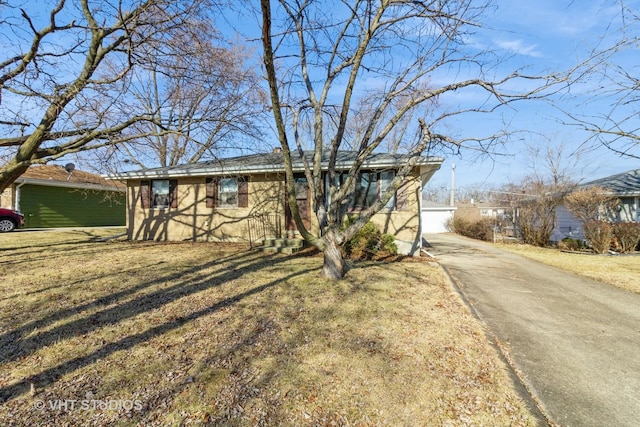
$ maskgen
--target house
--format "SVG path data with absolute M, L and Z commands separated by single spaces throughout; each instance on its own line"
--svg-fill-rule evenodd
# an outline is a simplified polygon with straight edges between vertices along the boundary
M 178 166 L 147 169 L 107 175 L 109 179 L 125 180 L 127 188 L 127 219 L 128 237 L 133 240 L 143 240 L 243 242 L 251 244 L 267 237 L 292 237 L 298 234 L 288 209 L 285 194 L 285 173 L 283 153 L 275 152 L 213 160 Z M 386 206 L 371 219 L 383 232 L 394 234 L 400 253 L 418 255 L 421 245 L 421 189 L 440 167 L 444 158 L 420 157 L 413 171 Z M 363 164 L 355 193 L 347 209 L 354 214 L 373 203 L 389 184 L 397 171 L 407 160 L 406 156 L 380 153 L 371 155 Z M 297 204 L 304 223 L 315 235 L 319 234 L 319 225 L 314 204 L 307 185 L 302 158 L 293 159 Z M 336 167 L 338 171 L 347 171 L 352 165 L 357 152 L 338 152 Z M 321 162 L 321 170 L 327 171 L 328 152 Z M 328 178 L 325 174 L 325 186 Z
M 640 169 L 637 169 L 587 182 L 579 185 L 577 189 L 592 187 L 601 187 L 609 190 L 613 196 L 617 197 L 621 201 L 618 210 L 611 216 L 607 219 L 612 222 L 640 222 Z M 556 221 L 557 225 L 551 240 L 559 241 L 567 237 L 578 239 L 583 239 L 582 224 L 579 219 L 568 210 L 563 203 L 556 208 Z
M 28 170 L 0 195 L 0 206 L 20 210 L 25 215 L 25 228 L 85 227 L 104 226 L 124 226 L 126 218 L 125 186 L 117 181 L 108 181 L 101 176 L 77 170 L 71 163 L 64 167 L 56 165 L 32 165 Z
M 620 208 L 613 218 L 609 219 L 615 222 L 640 222 L 640 169 L 636 169 L 585 183 L 579 187 L 599 186 L 610 190 L 620 201 Z
M 472 222 L 478 221 L 482 219 L 493 219 L 502 220 L 511 218 L 512 214 L 513 208 L 505 206 L 501 206 L 491 202 L 476 202 L 472 200 L 471 202 L 460 202 L 456 204 L 457 209 L 455 215 L 459 218 Z

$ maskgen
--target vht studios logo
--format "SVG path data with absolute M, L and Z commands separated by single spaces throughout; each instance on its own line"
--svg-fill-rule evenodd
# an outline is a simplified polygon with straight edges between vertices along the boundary
M 33 402 L 33 407 L 38 410 L 65 411 L 85 410 L 116 411 L 141 411 L 143 407 L 142 402 L 137 400 L 106 400 L 86 399 L 82 400 L 68 399 L 63 400 L 37 400 Z

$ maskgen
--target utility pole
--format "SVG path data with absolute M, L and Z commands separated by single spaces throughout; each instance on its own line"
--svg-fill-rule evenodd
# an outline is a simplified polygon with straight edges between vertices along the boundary
M 455 164 L 452 164 L 451 179 L 450 201 L 450 206 L 454 208 L 455 190 Z

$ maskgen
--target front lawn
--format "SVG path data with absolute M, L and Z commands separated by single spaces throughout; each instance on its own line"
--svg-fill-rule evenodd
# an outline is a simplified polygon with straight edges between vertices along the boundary
M 560 251 L 554 248 L 542 248 L 520 244 L 498 244 L 498 247 L 563 270 L 571 272 L 614 286 L 629 290 L 640 294 L 640 255 L 635 254 L 629 255 L 606 255 L 571 253 Z
M 0 235 L 0 425 L 100 425 L 237 425 L 241 426 L 360 425 L 535 425 L 494 348 L 489 345 L 480 325 L 461 302 L 436 264 L 420 261 L 361 264 L 351 270 L 345 280 L 336 284 L 319 278 L 322 258 L 309 251 L 296 256 L 268 255 L 236 245 L 107 241 L 95 240 L 109 230 L 90 232 L 21 232 Z

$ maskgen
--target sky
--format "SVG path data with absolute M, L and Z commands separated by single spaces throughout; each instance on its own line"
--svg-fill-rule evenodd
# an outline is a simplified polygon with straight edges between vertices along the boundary
M 523 131 L 512 134 L 511 141 L 489 155 L 479 156 L 478 151 L 462 149 L 458 155 L 445 154 L 445 162 L 428 184 L 434 188 L 450 187 L 452 166 L 455 165 L 455 187 L 460 190 L 493 189 L 508 183 L 517 183 L 535 170 L 544 170 L 544 155 L 533 155 L 529 147 L 561 153 L 560 167 L 568 172 L 575 181 L 583 182 L 634 169 L 640 168 L 640 159 L 624 158 L 599 145 L 585 152 L 584 145 L 591 135 L 560 123 L 563 117 L 558 110 L 547 103 L 526 101 L 500 111 L 496 115 L 456 119 L 447 124 L 453 134 L 472 136 L 495 133 L 498 128 L 503 129 L 507 122 L 509 130 Z M 517 69 L 539 73 L 568 69 L 587 56 L 588 52 L 613 41 L 620 35 L 612 30 L 619 27 L 620 8 L 617 0 L 496 0 L 494 8 L 489 9 L 482 22 L 487 26 L 480 29 L 467 40 L 471 52 L 496 51 L 504 55 L 502 69 L 511 71 Z M 558 106 L 573 112 L 592 94 L 590 82 L 585 85 L 574 85 L 571 92 L 578 97 L 558 101 Z M 441 107 L 456 110 L 465 102 L 463 97 L 468 96 L 472 108 L 477 106 L 478 98 L 473 98 L 473 94 L 456 92 L 453 97 L 441 99 Z M 637 65 L 637 52 L 630 52 L 625 56 L 620 56 L 618 65 L 630 70 Z M 591 104 L 591 99 L 588 106 L 600 112 L 610 108 L 606 101 Z M 640 11 L 640 0 L 625 0 L 626 5 L 636 11 Z M 448 75 L 433 76 L 437 84 L 439 76 L 446 83 L 452 81 Z M 257 33 L 250 37 L 245 34 L 247 39 L 259 40 Z M 638 34 L 640 28 L 631 28 Z M 634 153 L 640 157 L 640 149 Z
M 528 147 L 563 149 L 562 167 L 570 170 L 574 179 L 583 182 L 634 169 L 640 168 L 640 159 L 623 158 L 600 146 L 581 154 L 577 160 L 573 154 L 579 152 L 590 135 L 559 123 L 562 118 L 558 111 L 545 102 L 525 102 L 502 110 L 499 115 L 460 119 L 451 123 L 451 132 L 465 135 L 490 134 L 507 122 L 510 128 L 525 131 L 513 135 L 513 140 L 488 156 L 479 156 L 476 151 L 463 149 L 458 155 L 447 155 L 440 171 L 432 178 L 430 185 L 437 188 L 450 186 L 451 168 L 455 164 L 455 187 L 461 190 L 487 189 L 518 181 L 535 170 L 541 170 L 545 160 L 531 155 Z M 617 34 L 611 30 L 618 27 L 619 8 L 616 0 L 496 0 L 496 8 L 487 10 L 485 26 L 467 40 L 469 48 L 477 52 L 484 50 L 499 51 L 504 54 L 503 70 L 511 70 L 523 67 L 527 70 L 537 71 L 567 69 L 586 56 L 588 51 L 611 41 Z M 259 54 L 259 26 L 255 23 L 256 17 L 246 16 L 243 9 L 244 39 L 248 47 Z M 592 93 L 588 84 L 573 88 L 573 93 L 580 96 L 566 99 L 560 106 L 572 111 Z M 637 51 L 620 56 L 618 65 L 637 74 Z M 626 5 L 636 11 L 640 11 L 640 0 L 625 0 Z M 592 105 L 600 112 L 610 108 L 606 100 Z M 465 102 L 462 97 L 458 99 L 442 99 L 442 107 L 447 108 L 447 102 Z M 631 28 L 637 35 L 639 28 Z M 640 149 L 634 153 L 640 157 Z M 272 147 L 276 140 L 274 135 Z
M 488 15 L 488 27 L 469 41 L 491 49 L 499 49 L 513 54 L 505 66 L 515 68 L 527 65 L 535 69 L 554 68 L 565 69 L 575 64 L 578 58 L 585 57 L 587 51 L 605 43 L 601 38 L 614 36 L 611 28 L 616 27 L 619 10 L 614 1 L 592 0 L 499 0 L 497 9 Z M 549 146 L 556 152 L 562 147 L 561 167 L 569 171 L 573 179 L 583 182 L 634 169 L 640 168 L 640 159 L 623 158 L 600 146 L 583 153 L 576 159 L 573 153 L 580 152 L 589 135 L 576 129 L 559 123 L 562 117 L 557 110 L 542 101 L 517 105 L 515 110 L 508 111 L 505 115 L 512 129 L 524 129 L 532 132 L 517 134 L 516 139 L 521 139 L 503 147 L 496 156 L 480 158 L 473 152 L 463 150 L 458 156 L 447 156 L 442 168 L 431 180 L 430 187 L 450 187 L 452 165 L 455 165 L 455 187 L 461 190 L 486 189 L 499 186 L 509 182 L 516 182 L 544 165 L 544 159 L 530 154 L 527 146 L 538 147 L 544 150 Z M 573 89 L 574 94 L 583 96 L 576 99 L 565 99 L 561 106 L 574 112 L 590 93 L 588 86 Z M 637 66 L 637 52 L 630 52 L 617 59 L 619 65 L 628 71 Z M 499 118 L 486 118 L 465 124 L 469 129 L 480 130 L 489 126 Z M 606 101 L 592 107 L 602 112 L 610 106 Z M 640 7 L 640 2 L 634 1 L 626 3 L 637 11 Z M 640 149 L 634 152 L 640 157 Z M 637 33 L 640 29 L 636 27 L 633 31 Z

